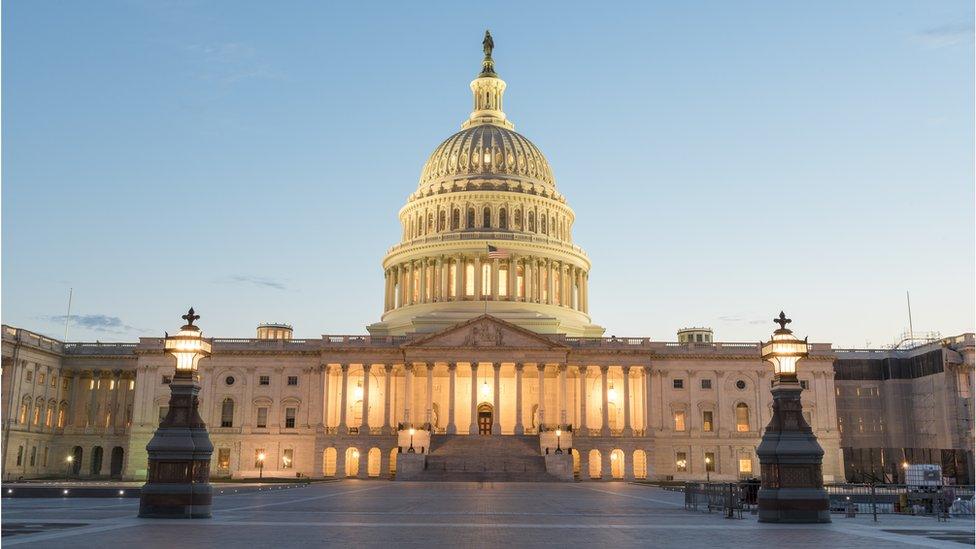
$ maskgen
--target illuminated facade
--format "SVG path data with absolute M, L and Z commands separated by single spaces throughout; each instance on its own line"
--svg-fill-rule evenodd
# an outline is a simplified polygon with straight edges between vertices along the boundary
M 636 337 L 602 337 L 604 329 L 590 321 L 588 302 L 589 258 L 572 239 L 573 214 L 540 150 L 517 132 L 502 110 L 505 83 L 496 75 L 488 41 L 482 71 L 471 84 L 475 108 L 460 130 L 437 147 L 424 166 L 418 187 L 401 210 L 402 240 L 383 257 L 383 315 L 364 335 L 326 335 L 312 339 L 293 339 L 291 325 L 264 324 L 253 339 L 213 339 L 212 356 L 201 361 L 201 412 L 214 445 L 212 476 L 256 477 L 263 454 L 263 476 L 349 476 L 389 478 L 410 446 L 425 459 L 428 478 L 508 478 L 555 474 L 545 456 L 564 449 L 577 478 L 704 479 L 707 461 L 711 479 L 726 480 L 759 475 L 755 449 L 771 413 L 771 368 L 761 360 L 759 344 L 714 342 L 709 328 L 684 329 L 675 343 Z M 128 343 L 62 343 L 22 329 L 3 326 L 3 478 L 70 475 L 145 478 L 146 446 L 166 409 L 174 366 L 159 337 Z M 822 468 L 828 481 L 844 478 L 837 406 L 837 350 L 817 342 L 799 368 L 805 414 L 826 454 Z M 967 377 L 966 392 L 943 395 L 949 406 L 972 405 L 973 339 L 969 334 L 948 344 L 961 359 L 951 370 Z

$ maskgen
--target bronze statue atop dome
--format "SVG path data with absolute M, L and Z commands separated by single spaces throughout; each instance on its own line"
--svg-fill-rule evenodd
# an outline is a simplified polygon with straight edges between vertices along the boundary
M 484 53 L 483 66 L 482 70 L 479 76 L 484 77 L 496 77 L 492 56 L 494 46 L 494 42 L 489 30 L 486 30 L 482 44 Z

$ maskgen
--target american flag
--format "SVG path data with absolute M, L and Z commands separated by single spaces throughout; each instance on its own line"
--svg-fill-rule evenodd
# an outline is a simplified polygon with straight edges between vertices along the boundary
M 508 259 L 511 255 L 508 250 L 498 248 L 489 244 L 487 247 L 488 249 L 488 259 Z

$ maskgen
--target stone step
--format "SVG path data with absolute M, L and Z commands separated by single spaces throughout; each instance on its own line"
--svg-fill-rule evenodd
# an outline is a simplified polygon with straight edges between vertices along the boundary
M 431 442 L 431 455 L 453 455 L 476 456 L 492 455 L 497 456 L 539 456 L 540 452 L 537 437 L 525 436 L 499 435 L 490 436 L 480 435 L 436 435 Z
M 497 472 L 480 473 L 476 472 L 457 472 L 425 471 L 415 480 L 419 481 L 462 482 L 556 482 L 560 481 L 544 472 L 540 473 L 519 473 L 511 472 L 507 473 Z
M 466 456 L 440 456 L 428 455 L 426 461 L 426 470 L 431 471 L 464 472 L 495 472 L 544 473 L 546 470 L 544 458 L 540 456 L 530 457 Z

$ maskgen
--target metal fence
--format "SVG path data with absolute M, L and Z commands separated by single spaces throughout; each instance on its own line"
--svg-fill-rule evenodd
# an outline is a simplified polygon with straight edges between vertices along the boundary
M 954 517 L 970 518 L 974 517 L 974 485 L 967 485 L 926 487 L 885 484 L 830 484 L 825 486 L 830 502 L 830 512 L 855 516 L 859 513 L 869 513 L 877 520 L 878 515 L 892 514 L 929 516 L 944 520 Z M 756 510 L 759 484 L 756 480 L 734 483 L 714 483 L 686 482 L 683 487 L 685 509 L 709 512 L 721 512 L 728 518 L 741 518 L 742 510 L 751 511 Z

